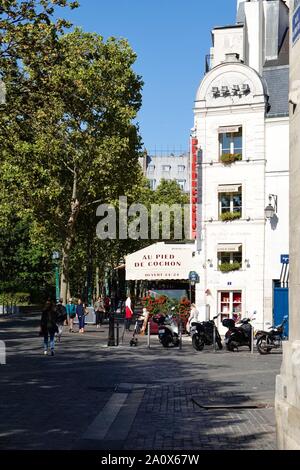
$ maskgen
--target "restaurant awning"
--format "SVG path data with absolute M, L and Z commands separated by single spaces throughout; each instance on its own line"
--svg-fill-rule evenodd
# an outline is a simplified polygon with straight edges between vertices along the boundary
M 218 193 L 236 193 L 240 192 L 241 184 L 236 184 L 238 185 L 219 185 L 218 188 Z
M 219 244 L 217 250 L 219 253 L 222 252 L 238 252 L 241 250 L 242 246 L 242 244 Z
M 222 134 L 227 133 L 238 133 L 240 129 L 243 126 L 223 126 L 218 128 L 218 132 Z
M 161 242 L 153 245 L 127 256 L 126 257 L 126 281 L 135 280 L 189 280 L 189 273 L 194 270 L 195 259 L 193 255 L 195 248 L 194 244 L 170 244 Z

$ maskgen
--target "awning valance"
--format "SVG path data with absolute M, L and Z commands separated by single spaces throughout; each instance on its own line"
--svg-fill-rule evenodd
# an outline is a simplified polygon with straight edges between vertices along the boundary
M 225 126 L 227 127 L 222 126 L 221 128 L 220 126 L 218 130 L 219 134 L 230 133 L 238 133 L 240 129 L 243 126 Z
M 238 252 L 241 250 L 242 246 L 241 244 L 219 244 L 217 249 L 218 253 L 223 252 Z
M 236 193 L 240 192 L 241 184 L 237 184 L 239 185 L 219 185 L 218 188 L 218 193 Z

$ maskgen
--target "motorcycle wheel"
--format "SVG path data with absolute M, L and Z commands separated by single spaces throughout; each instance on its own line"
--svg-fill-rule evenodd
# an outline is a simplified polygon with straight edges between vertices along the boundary
M 165 338 L 161 340 L 161 343 L 164 348 L 168 348 L 170 343 L 168 339 L 169 338 Z
M 268 347 L 268 338 L 265 336 L 261 336 L 263 337 L 258 338 L 257 343 L 257 348 L 258 352 L 262 355 L 266 355 L 271 353 L 272 348 Z
M 234 348 L 235 349 L 233 344 L 230 342 L 228 343 L 226 343 L 226 349 L 231 352 L 234 352 Z
M 198 351 L 202 351 L 204 347 L 205 344 L 203 338 L 198 336 L 199 335 L 193 335 L 192 340 L 192 344 L 194 349 Z

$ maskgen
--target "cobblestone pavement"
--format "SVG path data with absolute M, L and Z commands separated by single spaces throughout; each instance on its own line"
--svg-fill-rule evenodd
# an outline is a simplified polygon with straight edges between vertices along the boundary
M 0 319 L 0 340 L 5 341 L 7 354 L 7 365 L 0 365 L 0 449 L 117 449 L 152 450 L 255 449 L 275 449 L 274 393 L 276 376 L 281 365 L 281 354 L 273 354 L 267 357 L 243 350 L 238 353 L 214 352 L 209 348 L 201 352 L 194 352 L 189 338 L 184 338 L 183 349 L 163 349 L 155 336 L 151 338 L 151 349 L 147 349 L 146 338 L 140 338 L 138 348 L 129 348 L 130 335 L 126 336 L 123 344 L 118 348 L 107 348 L 108 325 L 104 325 L 100 330 L 88 325 L 85 335 L 64 333 L 62 343 L 57 345 L 55 357 L 43 356 L 41 340 L 38 336 L 38 317 L 15 319 Z

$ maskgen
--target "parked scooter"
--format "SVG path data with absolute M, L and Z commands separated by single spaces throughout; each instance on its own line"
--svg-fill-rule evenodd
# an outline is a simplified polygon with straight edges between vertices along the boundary
M 250 323 L 252 319 L 246 318 L 241 320 L 237 325 L 233 319 L 225 319 L 222 323 L 224 327 L 228 328 L 225 337 L 225 344 L 228 351 L 238 350 L 239 347 L 245 346 L 249 347 L 251 352 L 252 346 L 252 327 Z
M 220 316 L 216 315 L 213 320 L 202 322 L 192 322 L 190 329 L 190 334 L 192 338 L 192 342 L 194 349 L 198 351 L 202 351 L 205 345 L 210 346 L 214 344 L 214 339 L 220 351 L 223 347 L 221 337 L 217 328 L 215 324 L 215 320 Z M 215 335 L 213 334 L 215 329 Z
M 171 346 L 175 347 L 179 346 L 180 342 L 179 335 L 179 326 L 177 322 L 174 317 L 174 307 L 169 314 L 165 316 L 166 315 L 158 315 L 153 318 L 153 321 L 159 325 L 158 334 L 159 340 L 163 347 L 167 348 Z
M 272 326 L 269 331 L 257 331 L 255 337 L 257 341 L 256 344 L 258 352 L 262 355 L 265 355 L 271 353 L 272 349 L 280 349 L 282 345 L 285 324 L 289 321 L 287 316 L 285 316 L 283 321 L 280 325 L 276 327 Z

